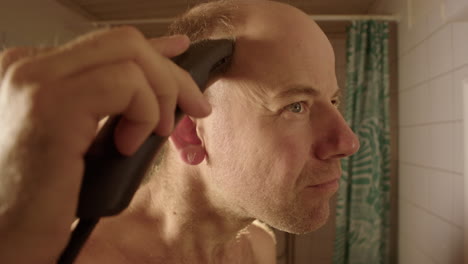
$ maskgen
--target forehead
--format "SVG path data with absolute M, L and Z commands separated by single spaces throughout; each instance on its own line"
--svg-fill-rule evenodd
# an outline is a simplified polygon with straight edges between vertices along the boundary
M 297 10 L 285 5 L 277 5 L 273 7 L 252 8 L 247 14 L 243 27 L 236 35 L 236 46 L 231 73 L 238 78 L 244 78 L 250 81 L 255 81 L 268 92 L 280 92 L 288 87 L 296 85 L 303 85 L 312 86 L 320 92 L 326 94 L 335 92 L 337 88 L 333 50 L 330 43 L 325 35 L 317 25 L 308 16 Z

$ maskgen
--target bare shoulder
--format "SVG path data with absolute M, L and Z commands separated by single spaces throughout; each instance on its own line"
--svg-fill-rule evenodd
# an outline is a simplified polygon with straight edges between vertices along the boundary
M 276 263 L 276 240 L 274 232 L 265 224 L 257 220 L 250 225 L 246 228 L 248 235 L 252 249 L 256 259 L 259 264 L 272 264 Z

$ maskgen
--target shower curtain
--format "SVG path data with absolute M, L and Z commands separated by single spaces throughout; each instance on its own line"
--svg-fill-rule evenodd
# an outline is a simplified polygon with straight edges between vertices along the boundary
M 345 106 L 344 113 L 345 118 L 353 130 L 359 137 L 361 148 L 356 154 L 343 160 L 342 165 L 343 170 L 337 202 L 336 233 L 333 264 L 389 264 L 390 184 L 390 148 L 389 85 L 388 38 L 389 27 L 387 22 L 371 21 L 354 21 L 347 31 L 347 77 L 344 102 Z

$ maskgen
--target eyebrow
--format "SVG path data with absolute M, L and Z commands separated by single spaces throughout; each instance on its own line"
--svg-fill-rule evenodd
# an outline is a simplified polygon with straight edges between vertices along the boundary
M 337 89 L 333 95 L 333 98 L 339 97 L 340 99 L 343 95 L 342 89 L 338 88 Z
M 319 91 L 315 88 L 311 86 L 305 85 L 295 85 L 290 88 L 280 92 L 273 97 L 276 99 L 278 99 L 291 97 L 299 95 L 302 95 L 315 96 L 319 94 Z M 341 89 L 338 88 L 335 92 L 334 91 L 333 97 L 340 97 L 341 93 Z

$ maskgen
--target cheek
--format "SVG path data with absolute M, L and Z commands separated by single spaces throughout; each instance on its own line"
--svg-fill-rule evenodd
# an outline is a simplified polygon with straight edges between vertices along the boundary
M 247 110 L 254 108 L 236 102 L 242 102 L 242 98 L 231 94 L 229 100 L 221 94 L 215 94 L 220 98 L 212 103 L 213 111 L 210 116 L 202 120 L 204 129 L 205 141 L 205 146 L 208 154 L 207 161 L 212 177 L 222 178 L 227 183 L 256 186 L 268 182 L 273 186 L 290 188 L 300 175 L 309 156 L 310 148 L 310 127 L 308 123 L 292 122 L 270 118 L 266 118 Z
M 272 176 L 276 177 L 275 181 L 280 183 L 286 186 L 290 186 L 292 182 L 296 182 L 302 171 L 303 170 L 309 156 L 310 143 L 309 145 L 308 140 L 301 137 L 296 133 L 292 133 L 289 131 L 282 129 L 277 130 L 273 130 L 264 137 L 264 139 L 269 141 L 264 144 L 270 147 L 265 148 L 265 154 L 271 157 L 273 172 L 274 172 Z
M 252 173 L 256 173 L 255 177 L 264 183 L 268 183 L 280 189 L 290 189 L 300 176 L 309 158 L 310 146 L 311 139 L 309 129 L 299 125 L 295 126 L 288 124 L 283 124 L 269 120 L 256 119 L 252 118 L 249 122 L 245 122 L 239 137 L 237 138 L 237 142 L 242 142 L 243 148 L 237 149 L 243 151 L 242 155 L 245 169 L 249 169 Z

